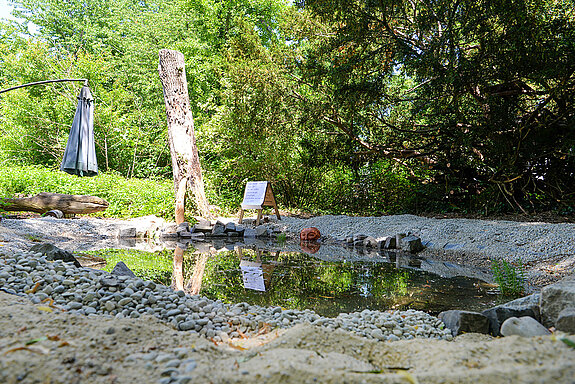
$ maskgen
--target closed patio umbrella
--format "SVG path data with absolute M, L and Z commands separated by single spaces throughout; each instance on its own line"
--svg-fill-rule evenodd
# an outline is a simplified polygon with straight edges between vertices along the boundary
M 83 85 L 78 98 L 78 103 L 60 169 L 68 173 L 80 176 L 95 176 L 98 172 L 93 129 L 93 121 L 94 105 L 93 98 L 87 85 Z

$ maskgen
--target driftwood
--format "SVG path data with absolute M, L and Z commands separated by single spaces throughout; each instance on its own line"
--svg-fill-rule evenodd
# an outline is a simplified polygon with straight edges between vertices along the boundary
M 43 192 L 31 197 L 19 198 L 4 198 L 0 199 L 0 209 L 7 211 L 28 211 L 40 213 L 44 213 L 53 210 L 58 210 L 65 214 L 85 214 L 97 212 L 105 210 L 109 205 L 107 201 L 101 198 L 95 196 L 81 195 L 72 195 Z
M 175 204 L 175 215 L 176 223 L 179 224 L 185 221 L 184 215 L 186 196 L 186 191 L 190 190 L 197 212 L 203 217 L 211 217 L 205 192 L 199 157 L 195 140 L 194 123 L 188 93 L 184 57 L 182 53 L 177 51 L 162 49 L 159 53 L 159 76 L 162 84 L 167 116 L 168 130 L 168 137 L 172 162 L 174 185 L 176 195 Z

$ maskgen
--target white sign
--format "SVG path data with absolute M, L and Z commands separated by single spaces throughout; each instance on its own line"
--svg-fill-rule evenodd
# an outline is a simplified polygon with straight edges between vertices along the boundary
M 267 181 L 257 181 L 255 182 L 247 182 L 244 194 L 242 205 L 241 204 L 242 209 L 261 209 L 264 202 L 267 189 L 268 183 Z
M 265 291 L 265 285 L 263 275 L 263 270 L 260 263 L 251 262 L 243 260 L 240 262 L 240 266 L 242 273 L 244 288 L 259 291 Z

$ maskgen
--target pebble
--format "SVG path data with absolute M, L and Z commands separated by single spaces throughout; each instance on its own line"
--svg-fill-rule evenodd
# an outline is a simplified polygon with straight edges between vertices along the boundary
M 62 308 L 66 307 L 75 312 L 91 316 L 124 317 L 139 318 L 141 313 L 151 314 L 160 320 L 172 324 L 181 331 L 192 331 L 209 338 L 221 340 L 238 336 L 240 332 L 250 334 L 258 331 L 267 323 L 273 327 L 288 328 L 301 323 L 307 323 L 333 330 L 338 328 L 352 332 L 361 337 L 385 341 L 418 338 L 452 339 L 451 333 L 437 318 L 420 311 L 372 311 L 367 309 L 360 312 L 339 314 L 336 318 L 323 317 L 310 310 L 285 310 L 279 307 L 262 307 L 245 303 L 227 304 L 202 297 L 186 295 L 183 291 L 175 292 L 168 287 L 136 278 L 124 277 L 112 277 L 108 272 L 77 268 L 70 263 L 48 262 L 42 256 L 25 252 L 18 252 L 11 254 L 0 254 L 0 285 L 4 291 L 22 295 L 33 288 L 37 281 L 41 283 L 36 292 L 27 294 L 30 301 L 39 302 L 49 297 Z M 150 354 L 142 356 L 131 356 L 135 360 L 150 361 L 163 366 L 161 373 L 166 382 L 187 383 L 194 381 L 189 374 L 197 368 L 197 361 L 187 358 L 190 351 L 184 347 L 172 353 Z M 113 334 L 116 330 L 109 328 L 105 333 Z

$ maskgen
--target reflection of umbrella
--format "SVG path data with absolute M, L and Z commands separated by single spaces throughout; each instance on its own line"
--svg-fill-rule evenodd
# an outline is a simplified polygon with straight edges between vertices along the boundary
M 95 152 L 95 148 L 93 126 L 93 99 L 88 86 L 83 86 L 80 92 L 78 105 L 75 114 L 60 169 L 68 173 L 80 176 L 93 176 L 97 175 L 97 161 Z

